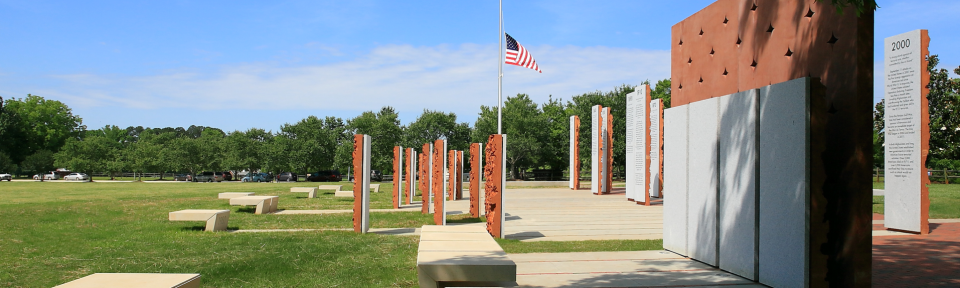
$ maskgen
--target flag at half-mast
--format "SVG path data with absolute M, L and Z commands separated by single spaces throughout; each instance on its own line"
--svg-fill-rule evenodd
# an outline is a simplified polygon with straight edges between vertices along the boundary
M 508 34 L 504 33 L 506 37 L 506 51 L 505 64 L 508 64 L 520 66 L 535 70 L 542 73 L 532 56 L 529 52 L 512 37 Z

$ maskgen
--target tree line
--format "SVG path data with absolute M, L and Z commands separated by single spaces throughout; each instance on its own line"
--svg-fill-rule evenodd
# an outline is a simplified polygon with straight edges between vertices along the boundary
M 926 168 L 960 170 L 960 79 L 950 77 L 949 70 L 937 67 L 940 63 L 938 55 L 930 55 L 928 59 L 928 71 L 930 75 L 929 92 L 927 96 L 929 117 L 929 153 L 926 160 Z M 883 168 L 885 163 L 884 146 L 884 115 L 885 101 L 882 100 L 874 106 L 873 118 L 874 130 L 873 136 L 874 164 L 875 168 Z M 952 71 L 960 75 L 960 66 Z
M 458 121 L 456 114 L 425 109 L 412 123 L 401 125 L 398 113 L 391 107 L 383 107 L 378 111 L 367 111 L 351 119 L 309 116 L 293 124 L 287 123 L 274 132 L 254 127 L 243 131 L 226 132 L 218 128 L 201 126 L 156 128 L 107 126 L 89 130 L 65 103 L 29 94 L 26 98 L 0 100 L 0 171 L 23 175 L 36 174 L 61 168 L 79 172 L 116 174 L 124 172 L 183 172 L 196 174 L 205 171 L 248 171 L 309 173 L 324 170 L 337 170 L 345 174 L 352 164 L 352 134 L 369 134 L 372 138 L 372 165 L 374 169 L 392 174 L 393 146 L 413 147 L 419 152 L 424 143 L 440 139 L 448 140 L 449 149 L 468 151 L 471 142 L 486 142 L 488 135 L 496 133 L 497 107 L 481 106 L 478 119 L 472 124 Z M 534 103 L 526 93 L 508 97 L 504 104 L 503 131 L 508 137 L 507 164 L 512 178 L 529 178 L 528 170 L 544 170 L 559 175 L 568 168 L 569 116 L 578 115 L 583 123 L 591 123 L 591 106 L 600 105 L 612 108 L 614 127 L 614 169 L 625 170 L 626 95 L 635 91 L 633 86 L 623 85 L 606 92 L 598 91 L 572 96 L 569 101 L 552 98 L 541 104 Z M 670 79 L 658 81 L 653 89 L 653 99 L 662 98 L 668 108 Z M 590 154 L 590 125 L 581 125 L 581 155 Z M 585 166 L 590 157 L 583 157 L 582 161 Z

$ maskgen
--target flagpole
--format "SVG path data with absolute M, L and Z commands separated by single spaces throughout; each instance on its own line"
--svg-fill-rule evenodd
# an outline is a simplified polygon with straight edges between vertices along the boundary
M 502 70 L 503 58 L 503 53 L 504 51 L 502 42 L 504 37 L 503 28 L 502 1 L 500 0 L 499 15 L 499 37 L 498 48 L 499 52 L 498 65 L 498 134 L 502 134 L 502 109 L 503 111 L 502 102 L 502 80 L 503 74 Z

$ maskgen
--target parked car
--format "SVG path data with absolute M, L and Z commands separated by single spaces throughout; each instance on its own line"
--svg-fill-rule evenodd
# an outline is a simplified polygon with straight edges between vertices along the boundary
M 12 180 L 12 175 L 10 174 L 0 174 L 0 181 L 5 180 L 9 181 L 8 182 Z
M 60 179 L 58 174 L 52 173 L 47 173 L 49 174 L 42 174 L 43 180 L 58 180 Z M 33 178 L 35 180 L 41 180 L 41 175 L 37 174 L 39 175 L 34 175 Z
M 222 172 L 224 182 L 225 181 L 232 181 L 233 179 L 233 173 L 229 171 L 224 171 L 226 172 Z
M 188 174 L 176 174 L 174 177 L 174 181 L 192 181 L 193 178 L 192 175 Z
M 342 176 L 339 171 L 333 170 L 323 170 L 325 171 L 320 171 L 316 173 L 309 174 L 306 180 L 313 182 L 338 182 L 342 180 Z
M 244 182 L 268 182 L 272 181 L 272 177 L 270 174 L 266 173 L 248 173 L 248 175 L 242 178 L 241 181 Z
M 83 173 L 71 173 L 63 178 L 64 180 L 69 181 L 71 180 L 76 181 L 85 181 L 90 180 L 90 178 L 87 174 Z
M 371 170 L 371 177 L 370 181 L 373 182 L 379 182 L 383 181 L 383 177 L 382 173 L 378 170 Z
M 282 172 L 277 177 L 277 181 L 281 181 L 296 182 L 298 179 L 298 175 L 294 173 L 290 172 Z
M 219 182 L 223 181 L 223 174 L 220 172 L 202 172 L 201 174 L 194 177 L 194 182 Z

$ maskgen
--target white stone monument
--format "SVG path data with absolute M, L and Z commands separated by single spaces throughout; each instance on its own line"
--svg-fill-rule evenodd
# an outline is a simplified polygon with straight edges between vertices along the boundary
M 647 118 L 647 110 L 649 99 L 649 95 L 647 95 L 647 85 L 637 86 L 634 92 L 627 95 L 626 112 L 626 182 L 625 193 L 628 201 L 646 202 L 647 181 L 646 176 L 648 171 L 646 166 L 647 156 L 647 144 L 646 140 L 648 135 Z
M 929 203 L 927 186 L 928 180 L 925 164 L 926 154 L 921 152 L 929 150 L 929 113 L 924 84 L 924 80 L 929 79 L 926 57 L 929 38 L 926 30 L 916 30 L 887 38 L 884 42 L 884 76 L 886 106 L 884 118 L 885 126 L 885 140 L 884 151 L 885 159 L 884 226 L 889 229 L 893 229 L 925 234 L 929 232 L 928 211 Z
M 656 99 L 649 102 L 649 120 L 649 130 L 650 140 L 649 157 L 650 159 L 648 168 L 650 177 L 648 181 L 649 196 L 659 198 L 661 189 L 661 156 L 662 151 L 661 144 L 661 115 L 662 99 Z
M 569 179 L 569 188 L 576 189 L 575 184 L 576 177 L 579 175 L 574 175 L 576 171 L 575 162 L 577 160 L 575 156 L 578 148 L 576 138 L 576 120 L 577 116 L 570 116 L 569 129 L 569 170 L 568 170 L 570 174 Z
M 591 128 L 591 192 L 594 194 L 598 194 L 600 190 L 600 153 L 600 145 L 599 141 L 601 130 L 601 106 L 596 105 L 592 107 Z

